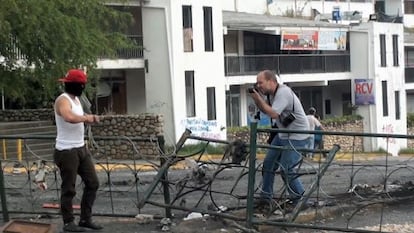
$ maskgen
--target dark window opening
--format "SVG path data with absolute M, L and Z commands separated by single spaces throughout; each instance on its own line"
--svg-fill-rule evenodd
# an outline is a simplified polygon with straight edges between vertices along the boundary
M 213 51 L 213 31 L 212 12 L 212 8 L 210 7 L 203 7 L 204 17 L 204 37 L 205 47 L 205 51 Z
M 383 116 L 388 116 L 389 112 L 388 114 L 388 100 L 387 96 L 388 98 L 387 87 L 387 81 L 382 81 L 382 102 L 383 112 Z
M 183 6 L 182 7 L 183 27 L 183 32 L 184 48 L 184 52 L 192 52 L 193 50 L 193 38 L 192 19 L 192 10 L 191 6 L 185 6 L 187 5 Z
M 195 112 L 195 99 L 194 80 L 194 71 L 185 71 L 185 81 L 186 101 L 186 107 L 187 117 L 193 117 L 196 115 Z
M 216 120 L 216 102 L 215 91 L 215 87 L 208 87 L 207 90 L 207 119 L 210 120 Z
M 381 67 L 385 67 L 387 66 L 386 55 L 386 39 L 385 34 L 380 34 L 380 53 L 381 63 Z
M 398 57 L 399 53 L 398 46 L 398 35 L 394 35 L 392 36 L 393 40 L 393 60 L 394 64 L 392 65 L 396 66 L 399 66 L 399 61 Z

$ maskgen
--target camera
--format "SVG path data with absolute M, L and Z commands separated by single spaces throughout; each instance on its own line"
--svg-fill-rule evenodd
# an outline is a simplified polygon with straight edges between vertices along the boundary
M 296 117 L 293 112 L 289 111 L 290 112 L 282 112 L 279 117 L 279 119 L 281 123 L 284 127 L 288 127 L 296 118 Z
M 252 87 L 248 88 L 248 92 L 250 93 L 254 93 L 254 90 L 256 90 L 256 92 L 260 92 L 259 91 L 256 85 L 256 84 Z

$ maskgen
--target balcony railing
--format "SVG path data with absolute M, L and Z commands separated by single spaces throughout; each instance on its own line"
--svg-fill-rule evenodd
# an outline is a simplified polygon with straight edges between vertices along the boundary
M 137 46 L 134 48 L 120 48 L 116 49 L 116 53 L 112 56 L 105 54 L 100 57 L 102 59 L 106 58 L 113 59 L 126 59 L 143 58 L 143 50 L 144 52 L 142 36 L 132 35 L 128 35 L 130 36 L 126 36 Z
M 106 54 L 100 56 L 101 59 L 105 58 L 118 59 L 126 59 L 143 58 L 143 41 L 142 36 L 132 35 L 128 35 L 127 37 L 137 46 L 134 48 L 120 48 L 116 49 L 116 53 L 112 56 L 110 56 Z M 17 59 L 26 59 L 25 55 L 21 53 L 21 51 L 14 45 L 18 42 L 16 42 L 16 38 L 12 37 L 10 39 L 11 43 L 7 48 L 9 49 L 9 53 L 16 55 L 12 58 Z
M 273 70 L 284 74 L 307 73 L 320 73 L 343 72 L 350 72 L 350 58 L 349 54 L 290 54 L 288 55 L 284 54 L 282 55 L 257 55 L 235 56 L 225 56 L 225 70 L 226 76 L 245 75 L 251 75 L 256 74 L 260 71 L 266 69 Z

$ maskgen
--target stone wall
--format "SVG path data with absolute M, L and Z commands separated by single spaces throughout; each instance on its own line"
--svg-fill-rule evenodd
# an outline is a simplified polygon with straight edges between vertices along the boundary
M 339 136 L 335 135 L 326 135 L 323 137 L 324 143 L 324 148 L 329 149 L 335 144 L 339 144 L 341 148 L 341 152 L 347 152 L 355 150 L 355 152 L 363 152 L 363 138 L 361 137 Z M 349 122 L 340 124 L 336 123 L 327 124 L 323 126 L 326 131 L 339 132 L 350 132 L 363 133 L 363 124 L 362 120 L 356 120 Z
M 0 122 L 4 122 L 23 121 L 53 121 L 54 119 L 54 114 L 53 109 L 45 108 L 43 109 L 33 109 L 11 110 L 0 110 Z
M 90 148 L 97 154 L 98 158 L 104 158 L 105 156 L 116 159 L 129 159 L 139 155 L 148 158 L 153 158 L 160 155 L 159 146 L 156 142 L 158 136 L 163 136 L 163 129 L 164 121 L 162 115 L 150 114 L 140 114 L 138 115 L 105 115 L 100 123 L 96 124 L 91 127 L 91 135 L 93 140 L 89 140 Z M 8 110 L 0 111 L 0 122 L 35 121 L 43 120 L 48 121 L 54 121 L 54 114 L 53 109 L 29 109 L 25 110 Z M 117 137 L 117 140 L 108 139 L 102 140 L 94 139 L 98 136 L 107 137 Z M 141 140 L 130 140 L 137 137 L 141 137 Z
M 92 136 L 113 137 L 115 136 L 119 138 L 115 140 L 96 140 L 95 148 L 96 148 L 98 155 L 104 155 L 110 158 L 123 159 L 139 158 L 143 157 L 148 158 L 154 158 L 160 154 L 159 147 L 157 140 L 157 136 L 163 136 L 163 129 L 164 121 L 162 115 L 146 114 L 142 114 L 138 115 L 119 115 L 105 116 L 101 122 L 92 127 Z
M 408 139 L 407 142 L 407 148 L 414 148 L 414 139 Z M 414 127 L 408 127 L 407 130 L 407 134 L 410 135 L 414 135 Z
M 355 151 L 358 152 L 363 151 L 362 143 L 363 143 L 362 137 L 355 137 L 355 138 L 347 136 L 325 135 L 323 138 L 324 149 L 328 149 L 332 148 L 333 144 L 339 144 L 341 147 L 341 151 L 352 151 L 355 144 Z M 354 121 L 340 124 L 332 123 L 327 125 L 323 125 L 325 131 L 342 132 L 356 132 L 363 133 L 363 127 L 362 120 Z M 228 133 L 228 140 L 231 141 L 235 139 L 239 138 L 246 142 L 250 142 L 249 128 L 244 129 L 234 133 Z M 257 137 L 257 142 L 260 144 L 265 144 L 268 137 L 267 133 L 259 133 Z

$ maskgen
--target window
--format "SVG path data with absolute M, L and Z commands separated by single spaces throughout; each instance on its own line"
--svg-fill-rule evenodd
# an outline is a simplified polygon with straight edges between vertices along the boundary
M 325 101 L 325 114 L 329 114 L 327 115 L 331 114 L 331 100 L 327 99 Z
M 207 90 L 207 116 L 208 114 L 207 119 L 210 120 L 216 120 L 216 104 L 215 91 L 215 87 L 208 87 Z
M 386 41 L 385 34 L 380 34 L 380 49 L 381 67 L 385 67 L 387 66 L 386 57 Z
M 205 51 L 213 51 L 213 37 L 212 18 L 212 8 L 210 7 L 203 7 L 204 19 L 204 37 Z
M 404 10 L 405 12 L 403 13 L 408 14 L 414 14 L 414 1 L 413 1 L 408 0 L 404 1 Z
M 387 87 L 387 81 L 382 81 L 382 102 L 383 112 L 383 116 L 388 116 L 388 101 L 387 96 L 388 98 Z
M 398 48 L 398 35 L 394 35 L 392 36 L 393 40 L 393 58 L 394 64 L 392 65 L 396 66 L 399 66 L 399 61 L 398 57 L 399 53 Z
M 186 100 L 186 105 L 187 117 L 193 117 L 196 115 L 195 112 L 195 100 L 194 81 L 194 71 L 185 71 L 185 80 Z
M 381 12 L 381 13 L 385 13 L 385 1 L 381 1 L 377 0 L 376 2 L 375 0 L 375 7 L 374 5 L 375 11 L 376 13 Z
M 184 48 L 184 52 L 192 52 L 193 50 L 193 38 L 192 19 L 192 10 L 191 6 L 182 6 L 183 27 L 183 32 Z
M 241 125 L 240 112 L 240 86 L 238 85 L 232 85 L 228 91 L 226 91 L 226 118 L 227 126 L 230 127 L 240 126 Z
M 400 120 L 401 116 L 400 107 L 400 97 L 399 93 L 400 93 L 399 91 L 395 91 L 395 116 L 396 120 Z
M 406 62 L 405 60 L 405 65 L 406 69 L 408 67 L 414 67 L 414 48 L 410 47 L 405 47 L 405 56 Z

